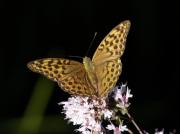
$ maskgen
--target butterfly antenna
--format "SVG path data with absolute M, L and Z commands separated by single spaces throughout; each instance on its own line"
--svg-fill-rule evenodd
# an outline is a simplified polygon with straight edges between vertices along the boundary
M 79 56 L 70 56 L 72 55 L 68 56 L 68 57 L 75 58 L 83 59 L 83 57 Z
M 91 48 L 97 34 L 97 32 L 95 32 L 92 40 L 89 47 L 88 48 L 87 53 L 86 51 L 86 55 L 88 55 L 90 48 Z

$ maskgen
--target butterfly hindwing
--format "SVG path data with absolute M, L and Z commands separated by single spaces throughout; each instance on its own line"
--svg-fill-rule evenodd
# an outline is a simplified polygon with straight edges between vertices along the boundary
M 98 84 L 99 96 L 106 96 L 109 92 L 115 85 L 118 79 L 120 74 L 121 74 L 122 68 L 121 60 L 119 59 L 113 59 L 113 60 L 103 63 L 105 64 L 100 64 L 98 68 L 96 68 L 96 73 L 100 82 Z
M 92 96 L 95 95 L 95 91 L 96 91 L 91 85 L 87 78 L 87 74 L 86 72 L 81 70 L 80 68 L 79 70 L 74 72 L 70 75 L 64 79 L 58 82 L 59 86 L 67 92 L 74 95 L 88 96 Z

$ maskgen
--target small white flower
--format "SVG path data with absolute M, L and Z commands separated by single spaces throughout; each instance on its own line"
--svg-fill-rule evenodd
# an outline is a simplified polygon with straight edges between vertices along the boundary
M 131 90 L 126 86 L 128 85 L 124 84 L 122 85 L 121 85 L 120 89 L 119 87 L 115 87 L 115 96 L 114 97 L 116 101 L 120 101 L 119 100 L 123 102 L 123 103 L 127 103 L 129 98 L 132 98 L 134 96 L 131 94 L 130 93 Z
M 121 131 L 120 132 L 128 131 L 127 126 L 122 124 L 119 125 L 119 127 L 115 127 L 115 125 L 111 123 L 109 126 L 108 124 L 106 128 L 109 130 L 117 131 Z
M 115 126 L 113 124 L 109 124 L 109 126 L 108 124 L 106 128 L 109 130 L 115 130 Z
M 103 111 L 104 115 L 104 119 L 110 119 L 112 116 L 113 111 L 112 113 L 110 110 L 106 109 Z
M 119 125 L 119 129 L 121 132 L 128 131 L 128 130 L 126 125 Z
M 126 96 L 126 100 L 125 98 L 126 102 L 128 102 L 128 99 L 133 97 L 133 95 L 129 92 L 131 91 L 127 86 Z M 125 84 L 125 86 L 126 86 L 126 85 Z
M 120 87 L 115 87 L 115 91 L 113 92 L 115 92 L 114 99 L 117 103 L 117 105 L 116 106 L 122 109 L 122 112 L 123 114 L 127 112 L 126 111 L 130 104 L 129 102 L 129 98 L 131 98 L 134 96 L 131 94 L 130 93 L 131 90 L 126 86 L 128 85 L 124 84 L 119 88 Z
M 88 130 L 87 129 L 87 128 L 83 126 L 84 127 L 81 127 L 75 130 L 82 133 L 83 134 L 90 134 L 92 133 Z
M 153 134 L 164 134 L 164 129 L 160 130 L 162 131 L 158 131 L 156 130 L 157 131 Z

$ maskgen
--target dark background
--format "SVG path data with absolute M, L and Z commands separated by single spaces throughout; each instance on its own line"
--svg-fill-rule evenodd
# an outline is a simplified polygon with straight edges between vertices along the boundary
M 1 68 L 0 103 L 0 133 L 16 134 L 17 133 L 30 134 L 35 133 L 39 134 L 68 133 L 73 133 L 73 125 L 69 124 L 63 119 L 62 108 L 57 103 L 67 99 L 69 95 L 58 88 L 57 84 L 28 70 L 26 66 L 27 62 L 40 58 L 51 57 L 63 57 L 73 59 L 68 56 L 79 56 L 83 57 L 86 55 L 91 57 L 102 39 L 112 28 L 124 20 L 130 20 L 132 24 L 128 38 L 125 52 L 122 58 L 123 68 L 122 76 L 120 76 L 119 83 L 123 83 L 128 82 L 128 85 L 132 90 L 134 97 L 131 102 L 130 112 L 142 129 L 152 132 L 157 128 L 165 128 L 166 131 L 178 130 L 179 115 L 178 110 L 179 106 L 178 101 L 180 68 L 179 35 L 179 20 L 180 18 L 178 2 L 174 1 L 146 0 L 148 1 L 113 0 L 109 1 L 103 0 L 96 1 L 88 0 L 68 1 L 70 0 L 36 1 L 19 1 L 1 1 L 0 5 L 1 13 L 1 39 L 0 46 Z M 88 48 L 95 32 L 98 32 L 94 42 L 87 55 Z M 80 61 L 82 59 L 72 58 L 76 60 Z

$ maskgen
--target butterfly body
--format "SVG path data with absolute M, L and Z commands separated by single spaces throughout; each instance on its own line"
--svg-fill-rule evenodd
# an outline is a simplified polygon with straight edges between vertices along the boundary
M 94 64 L 91 60 L 90 58 L 86 57 L 85 58 L 84 56 L 83 61 L 84 68 L 86 72 L 91 85 L 93 85 L 91 86 L 95 88 L 93 89 L 99 89 L 98 88 L 98 79 L 96 73 L 96 69 Z M 97 94 L 98 94 L 98 90 L 97 90 Z
M 123 21 L 118 25 L 110 31 L 110 32 L 102 41 L 95 52 L 93 56 L 92 61 L 90 58 L 86 57 L 83 58 L 83 64 L 77 61 L 61 58 L 48 58 L 36 60 L 28 63 L 28 68 L 33 71 L 42 74 L 48 78 L 58 83 L 59 86 L 65 91 L 71 94 L 76 95 L 85 96 L 106 97 L 107 95 L 115 85 L 121 73 L 122 69 L 122 65 L 120 57 L 121 57 L 124 51 L 126 42 L 126 38 L 130 27 L 130 21 Z

